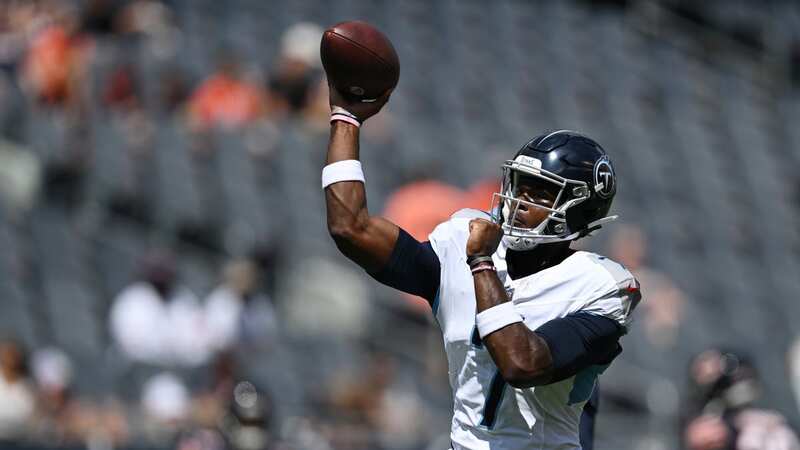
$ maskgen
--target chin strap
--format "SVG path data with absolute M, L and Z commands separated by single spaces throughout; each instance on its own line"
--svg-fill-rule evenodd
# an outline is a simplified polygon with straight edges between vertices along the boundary
M 620 216 L 615 215 L 613 216 L 608 216 L 592 222 L 588 224 L 586 228 L 577 233 L 572 234 L 574 235 L 577 234 L 577 237 L 572 239 L 584 237 L 588 235 L 592 232 L 602 228 L 602 225 L 609 223 L 616 220 Z
M 605 217 L 589 223 L 585 228 L 577 232 L 564 236 L 557 236 L 553 235 L 547 236 L 506 236 L 506 237 L 519 239 L 521 240 L 528 239 L 533 241 L 535 245 L 531 248 L 538 244 L 545 244 L 558 242 L 569 241 L 584 237 L 602 227 L 602 225 L 609 223 L 615 220 L 620 216 L 617 215 Z

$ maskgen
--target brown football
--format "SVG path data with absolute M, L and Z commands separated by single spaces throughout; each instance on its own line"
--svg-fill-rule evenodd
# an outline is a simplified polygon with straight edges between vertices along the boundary
M 395 87 L 399 79 L 399 59 L 393 46 L 386 36 L 370 24 L 360 21 L 349 21 L 335 25 L 324 32 L 321 43 L 321 60 L 329 82 L 341 92 L 363 100 L 375 99 L 390 89 Z

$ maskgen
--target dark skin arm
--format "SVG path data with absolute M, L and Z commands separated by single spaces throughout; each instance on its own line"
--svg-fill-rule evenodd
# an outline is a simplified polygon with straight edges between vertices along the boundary
M 481 338 L 503 377 L 512 387 L 521 388 L 547 384 L 553 379 L 553 362 L 549 347 L 545 341 L 522 323 L 518 322 L 502 328 Z M 503 234 L 499 225 L 482 219 L 475 219 L 470 222 L 470 234 L 467 244 L 467 256 L 489 256 L 495 252 Z M 476 298 L 476 314 L 509 300 L 504 287 L 494 270 L 486 270 L 473 275 Z
M 355 181 L 345 181 L 332 184 L 325 189 L 328 229 L 338 248 L 344 255 L 369 272 L 374 272 L 384 267 L 389 260 L 399 234 L 398 226 L 383 218 L 370 215 L 367 209 L 365 188 L 363 183 Z M 359 158 L 359 128 L 346 122 L 338 121 L 331 124 L 331 131 L 326 160 L 326 165 L 339 161 Z M 391 90 L 375 101 L 370 103 L 349 100 L 331 86 L 330 91 L 330 107 L 340 106 L 354 114 L 363 122 L 378 112 L 389 99 Z

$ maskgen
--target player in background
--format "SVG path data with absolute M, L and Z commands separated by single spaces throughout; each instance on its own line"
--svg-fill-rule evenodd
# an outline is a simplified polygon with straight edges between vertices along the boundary
M 359 126 L 383 107 L 391 92 L 371 102 L 349 101 L 331 86 L 331 132 L 322 180 L 326 200 L 328 228 L 339 250 L 380 282 L 427 299 L 442 330 L 454 400 L 451 434 L 452 449 L 580 449 L 580 415 L 594 388 L 596 378 L 621 351 L 619 340 L 640 297 L 638 283 L 624 267 L 601 256 L 571 249 L 570 242 L 588 234 L 614 218 L 606 216 L 616 190 L 615 173 L 603 149 L 591 139 L 573 132 L 561 130 L 534 138 L 503 166 L 503 190 L 494 196 L 494 215 L 474 210 L 459 211 L 432 232 L 428 242 L 420 243 L 396 225 L 380 217 L 368 214 L 363 173 L 359 161 Z

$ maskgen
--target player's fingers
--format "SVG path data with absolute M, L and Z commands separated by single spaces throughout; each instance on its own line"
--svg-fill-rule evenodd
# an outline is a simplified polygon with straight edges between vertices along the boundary
M 372 99 L 366 100 L 368 99 L 360 100 L 363 102 L 372 103 L 376 103 L 380 105 L 387 103 L 394 89 L 393 87 L 385 92 L 380 96 L 376 99 Z
M 469 230 L 470 232 L 475 231 L 480 231 L 485 229 L 488 222 L 482 219 L 476 218 L 477 219 L 472 219 L 469 224 Z
M 481 224 L 486 221 L 485 220 L 478 218 L 471 220 L 469 226 L 470 224 L 470 230 L 471 230 L 476 227 L 480 227 L 484 226 Z

